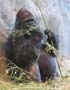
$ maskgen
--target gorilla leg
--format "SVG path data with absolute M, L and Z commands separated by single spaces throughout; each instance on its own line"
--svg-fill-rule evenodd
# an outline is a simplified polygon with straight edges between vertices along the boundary
M 55 61 L 54 57 L 53 57 L 48 54 L 43 50 L 41 50 L 41 54 L 39 60 L 39 66 L 42 80 L 45 81 L 46 81 L 47 78 L 47 80 L 51 78 L 52 79 L 56 79 L 57 75 L 56 61 Z

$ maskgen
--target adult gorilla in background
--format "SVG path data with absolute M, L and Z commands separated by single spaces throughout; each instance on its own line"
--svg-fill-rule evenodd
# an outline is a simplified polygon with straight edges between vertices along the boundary
M 11 51 L 10 55 L 13 55 L 12 56 L 12 59 L 11 57 L 11 56 L 10 56 L 11 60 L 12 60 L 18 65 L 31 73 L 33 73 L 31 74 L 37 76 L 37 77 L 40 82 L 42 78 L 42 81 L 46 81 L 46 78 L 50 79 L 49 78 L 55 79 L 57 77 L 56 62 L 56 61 L 52 58 L 56 56 L 55 55 L 53 52 L 54 51 L 52 51 L 48 53 L 47 54 L 43 46 L 45 45 L 41 45 L 41 40 L 43 40 L 42 35 L 42 33 L 37 30 L 35 31 L 31 31 L 31 35 L 25 34 L 24 36 L 22 33 L 15 36 L 15 39 L 14 38 L 10 36 L 9 41 L 9 46 Z M 24 30 L 28 31 L 33 27 L 37 27 L 36 23 L 32 14 L 28 11 L 23 8 L 21 9 L 20 9 L 16 16 L 15 29 L 15 31 L 23 31 L 21 30 L 25 31 Z M 54 40 L 51 36 L 49 38 L 49 33 L 45 32 L 44 36 L 47 35 L 48 37 L 48 39 L 44 41 L 48 41 L 51 45 L 51 39 L 53 39 L 52 42 L 53 40 L 53 46 L 56 48 L 55 46 L 57 46 L 56 43 L 55 38 L 54 36 Z M 40 75 L 41 73 L 41 77 Z M 53 34 L 52 35 L 53 37 Z M 15 44 L 14 42 L 15 41 Z

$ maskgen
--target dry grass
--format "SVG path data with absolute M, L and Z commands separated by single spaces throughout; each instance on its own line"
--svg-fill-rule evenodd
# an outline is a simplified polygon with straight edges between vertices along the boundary
M 23 83 L 17 84 L 13 82 L 14 83 L 10 82 L 7 82 L 3 80 L 0 80 L 0 90 L 70 90 L 70 77 L 66 78 L 63 78 L 63 80 L 59 79 L 56 81 L 51 81 L 51 80 L 45 83 L 37 83 L 33 82 L 27 83 Z

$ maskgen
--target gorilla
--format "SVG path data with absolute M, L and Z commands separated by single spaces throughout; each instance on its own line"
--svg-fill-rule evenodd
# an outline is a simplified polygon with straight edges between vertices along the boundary
M 51 31 L 49 30 L 44 31 L 44 36 L 47 36 L 48 37 L 46 41 L 42 46 L 41 42 L 43 42 L 40 40 L 43 40 L 41 31 L 39 32 L 40 31 L 36 28 L 37 26 L 37 25 L 33 16 L 29 11 L 23 8 L 21 8 L 18 12 L 16 16 L 15 27 L 15 31 L 18 32 L 18 31 L 22 32 L 22 33 L 18 34 L 17 33 L 14 39 L 13 35 L 10 35 L 8 42 L 9 48 L 9 58 L 19 66 L 22 68 L 23 68 L 29 72 L 33 75 L 35 75 L 38 79 L 39 81 L 43 80 L 41 81 L 45 81 L 51 78 L 52 79 L 56 79 L 56 78 L 58 75 L 57 68 L 57 64 L 56 59 L 55 61 L 56 56 L 53 51 L 54 50 L 52 50 L 48 52 L 45 51 L 45 48 L 48 47 L 44 44 L 47 42 L 52 45 L 57 49 L 57 44 L 55 38 L 55 37 Z M 31 34 L 32 35 L 27 34 L 23 34 L 23 33 L 22 30 L 24 31 L 25 30 L 30 32 Z M 29 31 L 33 26 L 35 29 L 36 30 Z

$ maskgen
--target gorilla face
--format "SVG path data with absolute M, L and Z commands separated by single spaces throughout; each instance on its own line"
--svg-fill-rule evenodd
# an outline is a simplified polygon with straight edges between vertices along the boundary
M 15 25 L 15 29 L 18 30 L 29 28 L 30 26 L 34 26 L 32 27 L 36 26 L 36 23 L 34 18 L 32 14 L 27 10 L 23 8 L 21 8 L 17 14 L 16 17 Z

